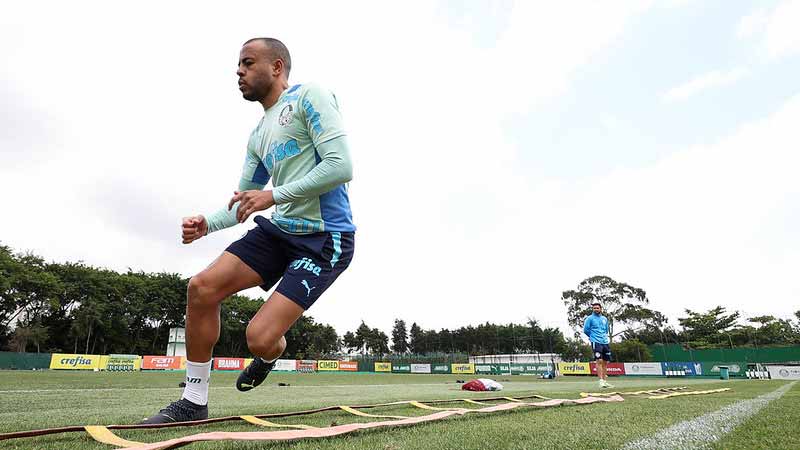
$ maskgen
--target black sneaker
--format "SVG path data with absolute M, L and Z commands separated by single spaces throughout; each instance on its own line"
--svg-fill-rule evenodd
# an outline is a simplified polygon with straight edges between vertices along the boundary
M 259 357 L 255 357 L 251 363 L 240 373 L 236 383 L 236 387 L 239 391 L 246 392 L 261 384 L 267 376 L 269 372 L 273 369 L 275 362 L 268 363 L 264 361 Z
M 157 424 L 203 420 L 208 418 L 208 409 L 207 405 L 198 405 L 184 398 L 172 403 L 155 415 L 142 421 L 141 424 Z

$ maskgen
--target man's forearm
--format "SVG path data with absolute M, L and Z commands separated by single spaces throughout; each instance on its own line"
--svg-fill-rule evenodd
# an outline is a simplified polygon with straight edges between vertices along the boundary
M 238 223 L 237 214 L 239 202 L 236 202 L 230 209 L 226 206 L 218 210 L 211 214 L 205 216 L 208 227 L 208 233 L 210 233 L 234 226 Z M 242 179 L 239 184 L 239 191 L 252 190 L 261 190 L 265 187 L 263 185 Z
M 206 216 L 206 221 L 208 225 L 208 233 L 210 233 L 230 227 L 237 224 L 236 214 L 239 205 L 238 201 L 230 210 L 226 207 L 221 208 L 213 213 Z
M 324 143 L 319 146 L 318 150 L 323 156 L 319 164 L 301 179 L 276 187 L 273 191 L 274 200 L 276 204 L 290 203 L 323 194 L 352 179 L 352 166 L 345 138 L 343 136 Z

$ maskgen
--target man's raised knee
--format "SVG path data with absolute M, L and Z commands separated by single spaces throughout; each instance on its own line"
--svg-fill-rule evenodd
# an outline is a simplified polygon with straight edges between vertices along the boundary
M 252 354 L 262 356 L 268 356 L 275 351 L 275 347 L 281 337 L 281 336 L 264 329 L 256 326 L 251 321 L 246 330 L 246 338 L 248 347 Z
M 206 276 L 202 273 L 201 273 L 191 278 L 188 284 L 187 296 L 189 306 L 208 306 L 217 304 L 221 299 L 218 298 L 217 291 L 208 281 Z
M 246 331 L 246 339 L 248 347 L 251 353 L 258 355 L 262 354 L 266 347 L 266 343 L 262 332 L 255 327 L 252 322 L 247 325 Z

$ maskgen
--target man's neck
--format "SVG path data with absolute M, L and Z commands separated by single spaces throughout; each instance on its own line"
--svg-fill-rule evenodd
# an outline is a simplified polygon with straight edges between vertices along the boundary
M 272 86 L 269 92 L 260 102 L 265 110 L 266 110 L 273 106 L 278 100 L 281 95 L 289 86 L 288 81 L 284 79 L 280 79 L 272 84 Z

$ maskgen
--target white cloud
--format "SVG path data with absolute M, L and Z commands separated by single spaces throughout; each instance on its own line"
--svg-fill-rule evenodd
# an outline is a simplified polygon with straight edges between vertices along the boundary
M 800 262 L 800 242 L 790 224 L 785 223 L 787 212 L 796 210 L 800 201 L 800 182 L 794 173 L 800 162 L 796 147 L 800 141 L 795 120 L 800 112 L 800 94 L 768 118 L 743 126 L 734 134 L 708 146 L 687 148 L 648 168 L 621 172 L 591 181 L 577 189 L 576 195 L 584 195 L 583 200 L 574 201 L 573 219 L 583 216 L 590 218 L 594 230 L 574 246 L 593 249 L 589 258 L 598 268 L 605 267 L 647 288 L 657 308 L 662 308 L 675 317 L 683 308 L 702 309 L 718 304 L 752 313 L 774 313 L 786 317 L 797 307 L 800 291 L 793 283 L 794 269 Z M 615 211 L 615 204 L 626 206 Z M 571 204 L 568 197 L 562 203 Z M 621 256 L 608 257 L 615 252 Z
M 764 31 L 769 21 L 769 15 L 767 10 L 759 9 L 741 19 L 737 28 L 737 36 L 742 39 L 749 38 Z
M 766 28 L 765 44 L 768 54 L 773 58 L 785 57 L 800 53 L 800 22 L 800 1 L 794 0 L 790 0 L 781 4 L 773 11 Z
M 794 0 L 786 0 L 770 11 L 759 9 L 741 19 L 736 34 L 741 38 L 759 38 L 759 44 L 767 56 L 772 59 L 777 59 L 794 55 L 800 52 L 800 29 L 797 25 L 800 21 L 800 1 Z
M 682 101 L 707 90 L 732 85 L 749 74 L 748 70 L 744 68 L 740 67 L 727 71 L 713 71 L 702 74 L 685 83 L 670 89 L 662 95 L 662 100 L 668 103 Z
M 192 276 L 247 229 L 239 226 L 183 247 L 178 239 L 180 217 L 224 205 L 237 182 L 247 136 L 261 115 L 258 106 L 244 103 L 236 90 L 234 70 L 239 44 L 253 35 L 275 35 L 285 40 L 293 55 L 293 82 L 317 81 L 334 89 L 341 103 L 353 147 L 355 178 L 350 191 L 358 230 L 354 263 L 309 313 L 343 332 L 355 328 L 361 320 L 389 331 L 394 317 L 419 322 L 426 327 L 455 327 L 470 323 L 519 321 L 530 315 L 547 325 L 564 326 L 560 292 L 599 272 L 647 289 L 656 307 L 676 315 L 682 306 L 700 309 L 718 302 L 758 313 L 762 303 L 753 298 L 799 298 L 788 269 L 798 266 L 798 242 L 782 225 L 796 187 L 788 171 L 797 165 L 794 125 L 799 100 L 793 99 L 783 111 L 709 147 L 690 148 L 651 167 L 569 182 L 559 179 L 534 179 L 520 155 L 533 149 L 519 147 L 500 124 L 515 112 L 544 107 L 544 101 L 569 91 L 572 76 L 625 34 L 626 24 L 644 10 L 641 2 L 586 7 L 581 10 L 548 2 L 516 4 L 506 26 L 480 36 L 497 36 L 497 41 L 476 47 L 466 28 L 441 18 L 441 9 L 424 2 L 394 9 L 368 4 L 316 3 L 317 14 L 308 15 L 308 6 L 245 4 L 235 11 L 172 3 L 120 11 L 106 2 L 87 6 L 54 2 L 49 16 L 18 12 L 12 28 L 23 31 L 0 43 L 9 56 L 2 71 L 12 92 L 23 94 L 29 125 L 57 123 L 57 131 L 30 139 L 30 146 L 48 157 L 24 168 L 0 163 L 0 202 L 19 214 L 2 224 L 2 244 L 35 251 L 49 259 L 77 260 L 116 269 L 169 270 Z M 774 312 L 789 311 L 788 303 L 770 305 Z M 50 70 L 28 70 L 40 66 L 44 57 Z M 609 127 L 622 126 L 610 113 Z
M 527 299 L 530 279 L 502 279 L 501 268 L 532 256 L 509 253 L 512 247 L 491 242 L 509 229 L 525 229 L 529 224 L 510 224 L 502 219 L 520 207 L 515 192 L 527 190 L 526 174 L 518 169 L 518 149 L 500 126 L 513 111 L 526 111 L 567 90 L 571 74 L 621 35 L 627 21 L 647 8 L 644 2 L 619 2 L 612 6 L 515 3 L 507 19 L 496 11 L 479 47 L 471 37 L 482 13 L 480 2 L 472 5 L 470 26 L 464 27 L 462 16 L 427 2 L 395 7 L 316 3 L 314 16 L 304 7 L 265 5 L 259 2 L 241 5 L 237 10 L 199 8 L 194 3 L 158 5 L 158 15 L 145 5 L 124 12 L 104 3 L 73 5 L 53 3 L 50 15 L 41 18 L 34 7 L 20 6 L 14 15 L 6 16 L 9 52 L 7 82 L 32 105 L 48 105 L 47 111 L 65 131 L 38 145 L 48 161 L 24 172 L 2 170 L 0 197 L 4 204 L 16 204 L 20 185 L 25 187 L 25 199 L 50 199 L 38 217 L 4 225 L 3 243 L 61 260 L 80 260 L 117 269 L 170 270 L 190 275 L 199 271 L 231 241 L 243 233 L 242 227 L 218 233 L 187 247 L 177 241 L 179 217 L 224 205 L 238 178 L 246 137 L 260 116 L 257 106 L 243 104 L 235 88 L 235 63 L 239 45 L 249 37 L 267 34 L 283 38 L 293 54 L 293 81 L 317 81 L 334 89 L 342 105 L 353 148 L 356 177 L 350 189 L 359 230 L 353 266 L 310 313 L 342 330 L 356 327 L 361 318 L 388 329 L 395 317 L 431 321 L 425 326 L 440 327 L 530 315 L 561 325 L 561 314 L 549 315 Z M 462 305 L 498 295 L 513 303 L 493 317 L 462 310 Z M 26 70 L 45 59 L 52 70 Z M 363 318 L 346 311 L 362 311 Z M 34 125 L 42 116 L 28 118 Z
M 742 126 L 737 132 L 712 144 L 686 148 L 646 168 L 620 170 L 603 176 L 587 178 L 571 185 L 555 181 L 534 186 L 504 199 L 519 206 L 504 218 L 505 223 L 527 225 L 523 235 L 498 227 L 489 242 L 498 251 L 496 268 L 480 268 L 487 278 L 509 281 L 512 287 L 495 285 L 482 295 L 492 299 L 494 309 L 517 308 L 515 287 L 525 286 L 527 299 L 551 321 L 560 314 L 559 293 L 575 286 L 582 278 L 601 273 L 646 289 L 655 307 L 674 319 L 686 309 L 705 310 L 720 304 L 748 316 L 767 313 L 789 318 L 800 302 L 800 290 L 794 282 L 796 268 L 800 263 L 800 240 L 794 230 L 799 224 L 786 221 L 800 204 L 800 183 L 794 173 L 800 162 L 796 148 L 800 140 L 795 122 L 800 110 L 800 94 L 768 118 Z
M 596 2 L 584 2 L 578 7 L 571 3 L 557 2 L 523 2 L 515 2 L 509 27 L 498 42 L 497 49 L 489 60 L 497 70 L 499 81 L 503 86 L 513 87 L 514 91 L 502 105 L 507 111 L 514 112 L 523 111 L 530 105 L 564 93 L 569 85 L 571 74 L 575 69 L 591 62 L 593 58 L 601 58 L 603 49 L 620 37 L 629 21 L 652 6 L 651 1 L 602 3 Z

